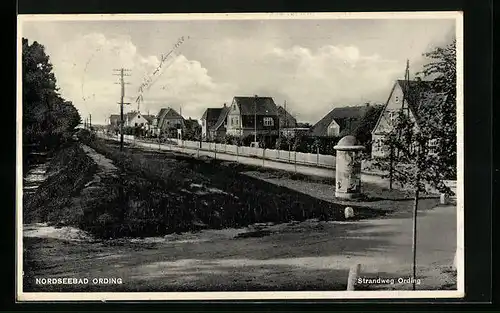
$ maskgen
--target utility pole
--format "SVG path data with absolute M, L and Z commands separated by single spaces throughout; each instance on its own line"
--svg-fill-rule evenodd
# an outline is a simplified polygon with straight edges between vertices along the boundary
M 420 143 L 417 143 L 416 150 L 417 148 L 416 155 L 417 158 L 416 163 L 415 187 L 414 196 L 413 218 L 412 233 L 412 279 L 413 277 L 412 285 L 412 289 L 416 291 L 416 263 L 417 257 L 416 253 L 417 245 L 417 215 L 419 199 L 420 184 L 421 176 L 421 156 L 423 152 L 423 148 Z
M 91 118 L 91 114 L 89 114 L 89 128 L 92 129 Z
M 254 102 L 254 145 L 256 144 L 257 140 L 257 103 L 258 95 L 255 95 Z
M 124 122 L 123 109 L 124 104 L 131 104 L 129 103 L 124 103 L 125 89 L 124 85 L 129 83 L 124 83 L 124 76 L 130 76 L 129 74 L 125 74 L 126 71 L 131 71 L 128 69 L 120 68 L 122 69 L 117 69 L 113 70 L 120 73 L 118 74 L 114 74 L 112 75 L 119 76 L 120 76 L 120 83 L 114 83 L 116 84 L 120 84 L 121 86 L 121 98 L 120 102 L 118 102 L 120 105 L 120 151 L 123 151 L 123 126 Z

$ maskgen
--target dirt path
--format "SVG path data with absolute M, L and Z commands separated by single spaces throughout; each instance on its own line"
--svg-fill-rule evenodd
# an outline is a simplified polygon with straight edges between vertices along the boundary
M 100 175 L 113 175 L 118 169 L 113 163 L 112 161 L 101 154 L 98 153 L 93 149 L 85 145 L 82 145 L 82 148 L 88 156 L 90 156 L 94 162 L 98 165 L 99 170 L 98 171 Z
M 27 245 L 37 252 L 40 264 L 33 276 L 56 277 L 121 277 L 124 284 L 109 286 L 93 286 L 94 290 L 137 290 L 148 291 L 209 290 L 344 290 L 350 265 L 357 263 L 362 264 L 362 277 L 409 278 L 411 274 L 411 217 L 402 217 L 350 222 L 320 222 L 311 220 L 295 224 L 283 224 L 267 227 L 268 236 L 256 238 L 238 238 L 237 234 L 247 232 L 253 229 L 210 230 L 198 233 L 132 240 L 125 239 L 96 243 L 49 238 L 26 238 Z M 456 240 L 455 224 L 456 212 L 454 207 L 438 207 L 420 215 L 418 223 L 418 276 L 422 279 L 418 289 L 437 289 L 449 284 L 453 284 L 452 277 L 446 272 L 453 260 Z M 410 289 L 410 283 L 390 286 L 370 286 L 376 288 Z

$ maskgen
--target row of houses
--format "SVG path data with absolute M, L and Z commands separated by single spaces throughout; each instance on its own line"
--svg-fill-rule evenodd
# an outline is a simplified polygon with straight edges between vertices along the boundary
M 356 106 L 334 108 L 312 127 L 304 123 L 298 123 L 296 119 L 282 106 L 276 105 L 272 97 L 255 97 L 234 97 L 230 106 L 225 105 L 221 108 L 207 108 L 201 117 L 202 135 L 208 139 L 213 139 L 227 135 L 242 137 L 255 134 L 260 135 L 265 134 L 276 135 L 280 133 L 283 135 L 293 135 L 300 133 L 323 137 L 337 137 L 345 130 L 354 130 L 362 120 L 368 110 L 373 105 L 367 104 Z
M 201 133 L 204 140 L 212 140 L 226 136 L 245 137 L 251 135 L 295 135 L 299 133 L 320 137 L 337 137 L 341 134 L 349 134 L 360 126 L 371 107 L 379 106 L 381 112 L 376 121 L 375 126 L 370 125 L 372 138 L 372 156 L 381 156 L 388 152 L 382 143 L 384 138 L 391 128 L 391 124 L 401 109 L 416 122 L 417 127 L 426 121 L 420 120 L 418 110 L 424 106 L 435 105 L 447 99 L 446 95 L 433 90 L 431 82 L 418 80 L 397 80 L 393 85 L 385 104 L 365 104 L 356 106 L 340 107 L 334 108 L 329 112 L 313 126 L 301 124 L 282 106 L 276 104 L 272 97 L 252 96 L 235 96 L 229 105 L 225 103 L 222 107 L 212 107 L 206 109 L 200 119 Z M 186 129 L 189 123 L 198 123 L 198 120 L 186 120 L 178 112 L 171 108 L 162 108 L 157 116 L 149 115 L 143 115 L 138 112 L 127 113 L 124 122 L 125 126 L 138 126 L 143 127 L 152 132 Z M 119 125 L 119 115 L 113 115 L 109 118 L 111 124 Z
M 160 130 L 165 131 L 175 131 L 178 129 L 182 129 L 188 126 L 190 120 L 185 119 L 175 110 L 169 107 L 169 108 L 161 108 L 157 115 L 141 114 L 140 111 L 134 111 L 124 114 L 124 119 L 123 123 L 124 127 L 138 127 L 152 134 L 158 134 Z M 112 114 L 109 119 L 109 125 L 112 127 L 120 127 L 121 116 L 117 114 Z

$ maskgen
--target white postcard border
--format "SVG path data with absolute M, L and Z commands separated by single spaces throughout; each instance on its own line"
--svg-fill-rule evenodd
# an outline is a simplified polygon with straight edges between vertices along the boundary
M 456 11 L 440 11 L 438 12 L 373 12 L 301 13 L 227 13 L 205 14 L 196 13 L 184 14 L 75 14 L 53 15 L 18 15 L 17 26 L 18 31 L 17 46 L 17 84 L 16 149 L 17 153 L 16 176 L 16 246 L 17 250 L 16 259 L 16 300 L 21 302 L 28 301 L 93 301 L 182 300 L 294 300 L 357 299 L 385 299 L 460 298 L 465 295 L 464 250 L 464 195 L 463 180 L 464 176 L 463 145 L 464 141 L 463 78 L 463 13 Z M 456 19 L 457 79 L 457 263 L 457 290 L 413 291 L 320 291 L 304 292 L 300 291 L 288 292 L 281 291 L 251 292 L 70 292 L 23 292 L 23 262 L 22 197 L 23 191 L 22 168 L 22 62 L 20 57 L 22 46 L 22 21 L 66 21 L 83 20 L 87 21 L 108 20 L 171 20 L 175 21 L 190 20 L 210 20 L 293 19 L 447 19 Z

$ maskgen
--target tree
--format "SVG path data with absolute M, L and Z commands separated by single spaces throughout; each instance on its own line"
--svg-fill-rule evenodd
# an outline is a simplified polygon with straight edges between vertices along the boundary
M 456 107 L 456 39 L 444 47 L 438 47 L 431 51 L 422 55 L 431 60 L 423 66 L 423 70 L 418 73 L 429 79 L 432 79 L 432 84 L 435 91 L 440 92 L 446 95 L 446 101 L 441 102 L 433 106 L 424 107 L 422 114 L 431 119 L 430 122 L 436 126 L 432 128 L 432 135 L 436 140 L 436 144 L 434 148 L 436 155 L 435 165 L 437 170 L 447 179 L 456 179 L 457 142 Z
M 201 126 L 198 122 L 198 121 L 194 120 L 189 117 L 189 119 L 185 121 L 185 127 L 183 137 L 186 140 L 199 140 L 199 138 L 202 132 Z
M 369 107 L 358 125 L 353 132 L 353 134 L 358 140 L 361 144 L 367 146 L 365 147 L 370 147 L 372 138 L 371 137 L 371 133 L 377 122 L 379 117 L 383 110 L 383 105 L 375 105 Z
M 391 132 L 384 137 L 383 141 L 384 147 L 390 147 L 398 152 L 376 159 L 372 166 L 376 167 L 384 172 L 391 171 L 391 178 L 400 183 L 402 187 L 413 190 L 414 194 L 413 223 L 413 279 L 416 279 L 416 227 L 418 204 L 420 193 L 428 191 L 427 187 L 434 187 L 441 188 L 442 180 L 438 179 L 434 172 L 433 164 L 434 160 L 432 154 L 428 152 L 429 133 L 424 129 L 418 125 L 406 114 L 401 110 L 398 114 Z M 413 287 L 415 290 L 415 283 Z
M 390 169 L 391 178 L 400 183 L 402 187 L 406 187 L 414 191 L 413 225 L 413 276 L 415 280 L 416 270 L 416 228 L 419 194 L 433 189 L 445 193 L 451 193 L 451 189 L 444 184 L 444 180 L 456 173 L 456 81 L 455 42 L 444 48 L 437 48 L 423 55 L 434 60 L 424 66 L 422 73 L 428 78 L 432 78 L 432 91 L 434 95 L 430 104 L 426 105 L 419 103 L 418 108 L 411 117 L 402 110 L 399 111 L 390 131 L 383 140 L 384 147 L 390 147 L 390 152 L 385 156 L 374 161 L 373 166 L 385 172 Z M 415 101 L 406 94 L 403 101 Z
M 44 46 L 35 41 L 30 45 L 27 38 L 22 38 L 22 68 L 23 90 L 23 139 L 24 143 L 35 143 L 46 146 L 54 147 L 58 144 L 66 140 L 81 120 L 80 115 L 72 103 L 63 99 L 58 92 L 55 75 L 52 71 L 53 67 L 48 56 L 45 52 Z

